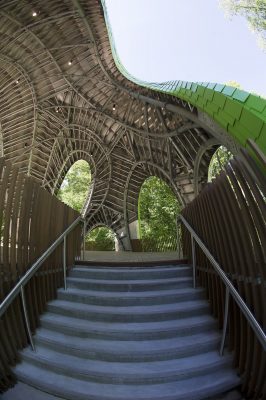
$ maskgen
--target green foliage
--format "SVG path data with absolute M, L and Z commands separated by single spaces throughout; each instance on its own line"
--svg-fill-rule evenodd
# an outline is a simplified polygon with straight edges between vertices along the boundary
M 228 87 L 229 86 L 234 87 L 240 89 L 242 89 L 240 84 L 237 82 L 233 80 L 231 80 L 225 83 Z
M 113 232 L 109 228 L 105 227 L 98 227 L 94 229 L 86 236 L 86 248 L 89 250 L 108 251 L 115 250 L 115 241 L 114 243 L 115 236 Z
M 176 218 L 180 211 L 181 207 L 172 191 L 167 184 L 156 177 L 152 177 L 147 179 L 142 186 L 139 197 L 139 234 L 141 239 L 153 239 L 157 241 L 169 242 L 170 243 L 174 241 L 176 244 Z
M 266 0 L 220 0 L 220 3 L 226 14 L 231 16 L 239 14 L 243 16 L 247 19 L 250 29 L 258 35 L 259 44 L 262 48 L 266 50 Z
M 91 174 L 89 165 L 85 160 L 80 160 L 74 163 L 67 173 L 59 191 L 58 192 L 57 197 L 62 201 L 79 212 L 81 212 L 87 197 L 91 179 Z M 89 250 L 114 250 L 114 234 L 110 229 L 103 227 L 96 227 L 86 238 L 86 245 Z
M 83 207 L 88 193 L 89 187 L 91 180 L 91 174 L 89 164 L 83 160 L 79 160 L 73 164 L 67 173 L 59 191 L 58 192 L 57 197 L 62 201 L 71 207 L 80 212 Z
M 232 153 L 223 146 L 220 146 L 213 155 L 211 160 L 210 162 L 208 174 L 208 182 L 211 182 L 224 168 L 224 167 L 230 160 L 233 156 Z

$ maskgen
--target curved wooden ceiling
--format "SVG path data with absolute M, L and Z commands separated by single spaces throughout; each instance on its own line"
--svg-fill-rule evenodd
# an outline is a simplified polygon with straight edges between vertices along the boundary
M 93 183 L 84 211 L 87 215 L 88 225 L 105 224 L 116 230 L 121 229 L 136 218 L 138 193 L 144 180 L 151 175 L 159 176 L 171 185 L 181 202 L 188 203 L 194 196 L 193 182 L 195 161 L 199 152 L 203 153 L 200 163 L 197 159 L 197 181 L 204 183 L 213 146 L 208 147 L 209 140 L 215 138 L 218 143 L 226 144 L 233 152 L 237 152 L 237 144 L 208 117 L 202 119 L 196 107 L 180 99 L 139 86 L 121 74 L 114 63 L 102 6 L 100 0 L 49 0 L 43 1 L 11 0 L 0 2 L 0 128 L 1 154 L 14 165 L 21 166 L 26 173 L 41 182 L 47 190 L 56 193 L 67 171 L 75 161 L 82 158 L 88 160 L 93 173 Z M 201 152 L 205 145 L 207 151 Z

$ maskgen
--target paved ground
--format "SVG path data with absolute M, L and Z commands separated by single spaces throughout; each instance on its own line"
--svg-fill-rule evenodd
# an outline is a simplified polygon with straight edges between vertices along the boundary
M 99 261 L 108 262 L 106 261 L 115 262 L 137 262 L 158 261 L 176 260 L 179 258 L 177 252 L 164 252 L 166 253 L 158 252 L 129 252 L 123 251 L 119 252 L 111 251 L 85 251 L 85 260 L 90 261 L 94 261 L 101 262 Z
M 56 397 L 40 391 L 22 383 L 18 383 L 15 387 L 11 389 L 3 395 L 0 395 L 0 400 L 64 400 L 64 399 Z M 235 390 L 220 396 L 213 398 L 205 399 L 208 400 L 245 400 L 237 390 Z

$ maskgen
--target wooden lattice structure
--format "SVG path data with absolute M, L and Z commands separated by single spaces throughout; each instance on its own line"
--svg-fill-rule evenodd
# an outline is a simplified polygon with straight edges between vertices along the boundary
M 209 160 L 218 144 L 225 144 L 235 155 L 238 151 L 240 140 L 221 124 L 194 104 L 181 99 L 184 85 L 178 99 L 174 89 L 178 84 L 171 83 L 171 94 L 169 83 L 159 86 L 141 86 L 125 77 L 116 66 L 112 53 L 104 16 L 104 4 L 97 0 L 81 1 L 16 1 L 0 2 L 0 31 L 1 35 L 0 54 L 0 139 L 1 154 L 14 165 L 21 167 L 24 172 L 37 180 L 45 189 L 56 194 L 70 166 L 79 159 L 88 160 L 92 171 L 93 182 L 84 211 L 87 215 L 88 229 L 97 224 L 110 225 L 114 231 L 125 232 L 126 247 L 130 246 L 128 224 L 137 218 L 137 198 L 142 183 L 148 176 L 155 175 L 165 180 L 173 189 L 183 204 L 188 204 L 206 181 Z M 244 107 L 239 101 L 219 92 L 217 88 L 210 91 Z M 211 101 L 214 107 L 215 98 Z
M 0 295 L 2 300 L 31 263 L 77 215 L 51 195 L 56 194 L 69 168 L 80 158 L 88 161 L 92 174 L 92 182 L 83 212 L 88 230 L 96 226 L 105 225 L 113 229 L 120 238 L 124 249 L 131 250 L 130 224 L 137 219 L 138 197 L 141 186 L 146 178 L 155 175 L 168 183 L 185 209 L 184 214 L 209 245 L 261 324 L 265 329 L 265 311 L 262 300 L 265 293 L 265 205 L 266 100 L 233 87 L 211 83 L 196 83 L 177 81 L 155 84 L 137 81 L 124 70 L 116 54 L 104 0 L 0 0 L 0 170 L 1 236 L 3 244 L 0 267 Z M 255 338 L 232 304 L 230 346 L 236 353 L 236 364 L 243 375 L 245 392 L 257 399 L 265 395 L 265 359 Z M 10 367 L 17 360 L 17 350 L 26 344 L 26 333 L 18 334 L 22 324 L 17 300 L 6 313 L 0 325 L 0 375 L 0 392 L 6 389 L 14 382 Z M 33 332 L 47 300 L 54 297 L 56 288 L 62 284 L 62 253 L 53 256 L 50 270 L 46 264 L 26 293 L 30 304 L 30 324 Z M 210 159 L 219 145 L 224 145 L 239 159 L 231 164 L 226 176 L 218 178 L 212 189 L 207 189 L 195 199 L 206 183 Z M 209 270 L 209 265 L 198 251 L 201 268 L 198 273 L 200 282 L 206 287 L 214 311 L 222 326 L 224 295 L 220 284 Z M 80 242 L 80 230 L 73 232 L 74 247 L 68 249 L 68 264 L 72 264 Z M 241 232 L 241 222 L 243 210 L 251 229 Z M 251 249 L 244 260 L 241 250 L 247 242 Z M 229 225 L 233 228 L 227 244 L 223 236 Z M 237 344 L 242 328 L 249 338 Z M 212 213 L 203 214 L 205 204 L 213 204 Z M 231 223 L 220 229 L 223 213 Z M 185 236 L 184 250 L 190 255 L 189 238 Z M 226 245 L 230 247 L 234 263 L 229 263 Z M 36 287 L 41 288 L 42 298 L 33 295 Z M 42 241 L 32 234 L 40 232 L 43 225 Z M 242 152 L 241 147 L 246 147 L 252 159 Z M 222 198 L 229 205 L 224 211 Z M 246 167 L 251 161 L 253 173 Z M 249 352 L 244 354 L 246 344 Z

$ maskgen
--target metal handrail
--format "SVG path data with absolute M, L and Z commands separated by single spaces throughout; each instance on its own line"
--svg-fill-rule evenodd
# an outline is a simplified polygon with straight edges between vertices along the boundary
M 26 326 L 27 331 L 30 342 L 34 351 L 34 344 L 33 342 L 29 324 L 25 298 L 24 291 L 24 287 L 29 281 L 36 273 L 44 262 L 63 241 L 63 260 L 64 282 L 64 287 L 66 290 L 66 239 L 68 234 L 80 223 L 84 223 L 84 219 L 80 216 L 57 238 L 39 258 L 35 261 L 31 267 L 8 294 L 0 305 L 0 318 L 15 299 L 19 293 L 21 294 L 22 302 Z
M 243 313 L 251 327 L 255 333 L 264 350 L 266 350 L 266 335 L 262 328 L 245 302 L 233 285 L 224 272 L 214 257 L 188 222 L 181 214 L 178 218 L 178 222 L 182 222 L 191 234 L 192 245 L 193 279 L 193 287 L 197 286 L 196 285 L 196 265 L 195 244 L 195 240 L 199 246 L 207 257 L 213 266 L 215 270 L 222 280 L 226 287 L 226 291 L 225 308 L 222 341 L 220 349 L 220 354 L 223 354 L 223 350 L 225 341 L 225 337 L 227 328 L 228 313 L 229 303 L 229 295 L 231 295 L 234 299 L 238 305 L 242 313 Z

